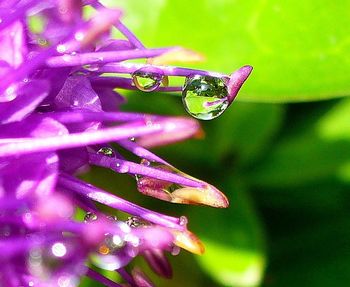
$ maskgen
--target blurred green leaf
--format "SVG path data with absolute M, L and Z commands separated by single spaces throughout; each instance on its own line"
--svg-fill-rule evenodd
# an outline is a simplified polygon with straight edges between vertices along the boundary
M 211 151 L 215 159 L 223 160 L 225 165 L 236 168 L 239 166 L 254 162 L 268 147 L 268 145 L 281 127 L 284 117 L 284 108 L 280 105 L 264 104 L 242 103 L 237 103 L 232 106 L 231 110 L 227 112 L 215 121 L 207 123 L 208 128 L 206 141 L 213 147 Z
M 350 253 L 348 248 L 350 237 L 350 226 L 349 213 L 338 211 L 328 215 L 321 220 L 316 217 L 301 215 L 297 212 L 283 213 L 282 208 L 278 209 L 272 211 L 279 214 L 280 220 L 283 224 L 283 230 L 276 234 L 270 243 L 272 248 L 270 264 L 268 269 L 264 286 L 268 286 L 272 287 L 283 286 L 287 287 L 298 286 L 302 287 L 311 286 L 325 287 L 332 286 L 347 286 L 350 279 Z M 296 225 L 300 222 L 302 227 Z
M 262 230 L 248 196 L 246 192 L 235 184 L 231 183 L 225 185 L 224 189 L 229 190 L 234 190 L 234 196 L 231 197 L 231 208 L 223 210 L 192 208 L 189 215 L 190 221 L 190 225 L 195 232 L 203 241 L 206 247 L 206 251 L 204 255 L 196 257 L 203 270 L 218 282 L 225 286 L 258 286 L 263 275 L 265 264 L 264 242 Z
M 113 3 L 125 9 L 125 22 L 148 47 L 180 45 L 193 49 L 206 55 L 207 59 L 205 63 L 195 66 L 230 73 L 242 65 L 251 64 L 255 68 L 238 99 L 253 101 L 272 101 L 277 102 L 319 100 L 350 94 L 349 75 L 350 62 L 348 52 L 350 43 L 348 29 L 350 22 L 350 1 L 332 2 L 325 0 L 314 2 L 306 2 L 266 0 L 255 1 L 251 0 L 222 0 L 218 1 L 212 0 L 155 0 L 133 1 L 124 0 Z
M 308 184 L 327 179 L 338 178 L 345 173 L 350 162 L 349 135 L 349 115 L 347 111 L 348 100 L 344 99 L 334 105 L 330 105 L 326 111 L 315 115 L 311 118 L 311 113 L 305 116 L 305 121 L 300 121 L 294 128 L 292 132 L 286 131 L 284 136 L 275 145 L 271 146 L 269 151 L 265 156 L 264 160 L 251 169 L 247 175 L 250 182 L 258 186 L 279 188 L 284 187 L 298 187 L 304 184 Z

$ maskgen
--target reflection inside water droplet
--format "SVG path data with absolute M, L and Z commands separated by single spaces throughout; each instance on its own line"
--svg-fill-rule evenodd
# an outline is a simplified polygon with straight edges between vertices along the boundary
M 87 212 L 84 217 L 84 222 L 91 222 L 97 220 L 98 216 L 97 218 L 97 215 L 91 212 Z
M 160 86 L 162 82 L 166 84 L 167 84 L 167 77 L 164 77 L 162 74 L 158 73 L 145 71 L 144 69 L 139 69 L 132 74 L 132 79 L 135 86 L 140 90 L 146 92 L 150 92 L 155 90 Z
M 114 157 L 115 155 L 115 154 L 112 148 L 108 147 L 104 147 L 100 148 L 97 152 L 99 154 L 100 154 L 110 157 Z
M 194 117 L 198 119 L 205 120 L 210 120 L 215 118 L 221 115 L 225 111 L 229 104 L 228 97 L 228 92 L 227 87 L 223 79 L 218 77 L 206 76 L 198 75 L 188 76 L 185 82 L 182 93 L 182 100 L 185 108 L 188 113 Z

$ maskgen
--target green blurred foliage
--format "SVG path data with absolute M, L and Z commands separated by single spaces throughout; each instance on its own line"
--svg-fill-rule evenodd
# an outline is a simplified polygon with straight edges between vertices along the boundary
M 182 45 L 204 54 L 207 59 L 203 64 L 195 66 L 229 73 L 242 65 L 251 64 L 256 70 L 238 100 L 283 102 L 290 101 L 308 101 L 343 96 L 349 93 L 349 73 L 350 61 L 348 56 L 350 15 L 350 1 L 333 1 L 323 0 L 315 2 L 310 1 L 276 0 L 218 0 L 151 0 L 135 1 L 123 0 L 118 2 L 108 1 L 125 9 L 125 21 L 148 46 Z
M 202 207 L 184 207 L 146 198 L 137 193 L 134 180 L 98 168 L 86 175 L 86 179 L 102 187 L 137 203 L 173 215 L 187 214 L 190 220 L 189 227 L 204 240 L 208 252 L 200 257 L 184 253 L 171 259 L 174 267 L 174 279 L 170 281 L 151 276 L 159 286 L 269 286 L 273 287 L 346 286 L 350 283 L 350 203 L 349 189 L 350 179 L 350 100 L 330 98 L 350 95 L 350 63 L 348 54 L 350 17 L 350 1 L 326 1 L 310 2 L 261 0 L 257 1 L 229 0 L 150 0 L 136 1 L 124 0 L 113 3 L 125 9 L 125 23 L 149 46 L 181 45 L 203 53 L 207 58 L 204 63 L 191 65 L 228 73 L 244 64 L 254 65 L 254 71 L 237 99 L 256 103 L 238 102 L 219 118 L 202 124 L 206 137 L 202 140 L 192 139 L 185 142 L 155 149 L 157 153 L 182 170 L 212 183 L 225 192 L 232 203 L 228 210 L 218 210 Z M 180 98 L 164 94 L 136 92 L 129 95 L 125 110 L 162 114 L 185 115 Z M 329 101 L 283 105 L 256 102 L 281 102 L 314 101 L 328 98 Z M 96 286 L 87 281 L 82 286 Z

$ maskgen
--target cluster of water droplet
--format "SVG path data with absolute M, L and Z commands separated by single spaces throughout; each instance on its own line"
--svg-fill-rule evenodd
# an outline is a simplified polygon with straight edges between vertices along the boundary
M 138 255 L 139 249 L 141 242 L 139 238 L 133 234 L 132 229 L 133 228 L 147 225 L 147 223 L 137 217 L 129 217 L 125 222 L 117 219 L 115 216 L 109 216 L 106 218 L 116 222 L 116 234 L 106 233 L 104 239 L 98 247 L 96 252 L 91 255 L 91 259 L 94 264 L 99 267 L 106 270 L 115 270 L 125 265 L 133 258 Z M 97 214 L 87 212 L 83 220 L 87 223 L 98 220 Z
M 205 120 L 211 120 L 221 115 L 227 108 L 229 104 L 228 97 L 228 92 L 226 83 L 223 78 L 206 75 L 193 75 L 186 77 L 186 79 L 182 91 L 182 98 L 183 104 L 187 112 L 192 116 L 198 119 Z M 168 85 L 168 77 L 156 72 L 150 72 L 144 69 L 136 70 L 132 75 L 133 83 L 140 91 L 149 92 L 156 90 L 163 82 L 164 87 Z

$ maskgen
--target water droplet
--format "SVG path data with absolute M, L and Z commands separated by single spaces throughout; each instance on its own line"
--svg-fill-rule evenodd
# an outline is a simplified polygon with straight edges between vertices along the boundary
M 100 66 L 96 64 L 86 64 L 88 65 L 83 65 L 83 68 L 88 71 L 94 72 L 99 70 Z
M 128 217 L 127 221 L 126 219 L 126 224 L 131 227 L 133 228 L 142 226 L 146 226 L 148 224 L 140 218 L 135 216 L 131 216 L 133 217 Z
M 155 90 L 159 87 L 162 82 L 164 77 L 161 74 L 157 73 L 144 71 L 143 69 L 139 69 L 132 74 L 132 79 L 135 86 L 140 90 L 146 92 L 150 92 Z
M 51 248 L 52 254 L 57 257 L 62 257 L 67 254 L 67 249 L 65 245 L 64 244 L 60 242 L 57 242 L 53 244 Z
M 186 216 L 181 216 L 179 219 L 179 224 L 182 226 L 186 226 L 188 222 L 188 220 Z
M 135 137 L 131 137 L 129 140 L 132 142 L 135 142 L 136 141 Z
M 117 221 L 118 220 L 117 217 L 118 216 L 110 215 L 106 217 L 108 218 L 107 219 L 111 220 L 112 221 Z
M 175 256 L 179 254 L 181 250 L 181 248 L 175 245 L 172 247 L 171 253 L 174 257 Z
M 150 166 L 151 164 L 151 162 L 150 161 L 146 159 L 142 159 L 140 163 L 142 165 L 146 166 Z
M 104 147 L 100 148 L 97 152 L 99 154 L 100 154 L 110 157 L 114 157 L 115 155 L 115 154 L 112 148 L 108 147 Z
M 115 170 L 119 173 L 125 173 L 129 172 L 129 167 L 124 163 L 121 164 L 119 163 L 116 164 L 116 168 Z
M 97 218 L 97 215 L 91 212 L 87 212 L 84 217 L 84 222 L 91 222 L 97 220 L 98 216 Z
M 91 259 L 94 264 L 99 267 L 106 270 L 114 270 L 119 268 L 127 264 L 134 256 L 130 256 L 128 253 L 128 249 L 132 248 L 128 244 L 124 237 L 119 234 L 106 234 L 103 242 L 98 248 L 97 252 L 91 255 Z
M 65 45 L 61 44 L 59 44 L 56 48 L 57 52 L 60 53 L 65 53 L 67 51 L 67 47 Z
M 218 77 L 207 76 L 197 75 L 187 77 L 183 88 L 182 95 L 182 100 L 185 108 L 187 112 L 195 118 L 203 120 L 210 120 L 215 118 L 221 115 L 225 111 L 229 104 L 228 97 L 228 92 L 227 87 L 223 79 Z
M 37 41 L 38 45 L 41 46 L 47 46 L 48 45 L 48 41 L 46 39 L 42 38 L 38 38 Z

